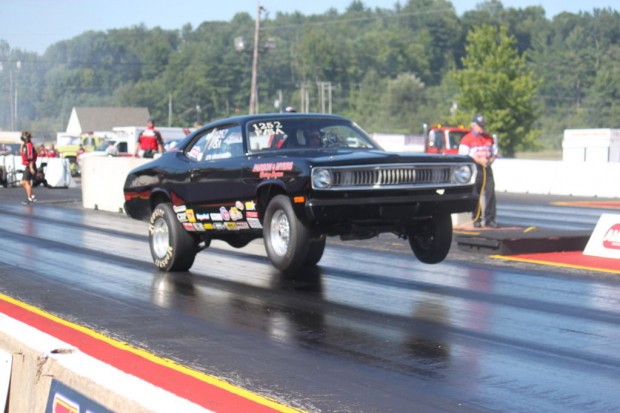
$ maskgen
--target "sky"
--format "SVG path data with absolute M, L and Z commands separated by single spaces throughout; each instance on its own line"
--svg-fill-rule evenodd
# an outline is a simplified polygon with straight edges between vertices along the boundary
M 194 28 L 198 27 L 202 22 L 215 20 L 228 21 L 238 12 L 247 12 L 252 16 L 256 16 L 257 0 L 230 0 L 226 1 L 200 0 L 0 0 L 0 39 L 8 42 L 11 49 L 19 49 L 43 54 L 48 46 L 59 41 L 69 39 L 89 30 L 104 31 L 111 29 L 126 28 L 142 24 L 148 28 L 159 27 L 166 29 L 181 29 L 187 22 Z M 581 11 L 591 12 L 595 8 L 609 8 L 620 10 L 619 0 L 501 0 L 505 8 L 524 8 L 530 6 L 541 6 L 545 9 L 547 18 L 552 18 L 563 11 L 577 13 Z M 298 11 L 305 15 L 321 14 L 333 7 L 342 13 L 352 0 L 316 0 L 304 1 L 282 0 L 260 0 L 260 4 L 274 17 L 278 11 L 288 13 Z M 451 0 L 458 15 L 475 9 L 480 0 Z M 363 0 L 365 7 L 393 9 L 398 0 Z M 407 0 L 401 0 L 400 4 L 405 4 Z

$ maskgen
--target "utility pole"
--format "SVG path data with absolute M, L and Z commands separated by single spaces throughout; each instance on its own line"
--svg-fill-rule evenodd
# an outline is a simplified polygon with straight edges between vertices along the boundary
M 332 113 L 332 82 L 317 82 L 318 89 L 318 93 L 321 107 L 321 113 Z M 327 102 L 327 107 L 325 106 Z
M 172 119 L 172 93 L 169 93 L 168 110 L 168 127 L 171 127 Z
M 17 74 L 21 69 L 21 61 L 16 61 L 14 70 L 11 66 L 9 61 L 8 73 L 9 71 L 9 94 L 10 112 L 9 116 L 10 128 L 11 131 L 15 130 L 16 122 L 18 114 L 18 102 L 17 79 Z M 4 72 L 4 64 L 0 61 L 0 72 Z
M 258 62 L 259 48 L 260 15 L 260 14 L 263 9 L 257 0 L 257 6 L 255 26 L 254 39 L 253 59 L 252 64 L 251 90 L 249 108 L 249 114 L 253 114 L 256 113 L 256 105 L 257 83 Z
M 302 82 L 300 86 L 300 111 L 302 112 L 306 112 L 306 113 L 310 112 L 310 96 L 309 91 L 310 87 L 309 86 L 306 82 Z

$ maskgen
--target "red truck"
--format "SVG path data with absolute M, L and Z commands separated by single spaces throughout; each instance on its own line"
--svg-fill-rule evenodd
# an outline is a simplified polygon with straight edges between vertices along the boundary
M 428 125 L 424 124 L 425 152 L 427 153 L 442 154 L 457 154 L 460 141 L 470 130 L 461 125 L 462 126 L 449 126 L 438 124 Z

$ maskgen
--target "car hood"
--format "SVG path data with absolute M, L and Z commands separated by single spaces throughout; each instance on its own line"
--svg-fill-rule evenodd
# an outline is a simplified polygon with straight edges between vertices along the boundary
M 453 162 L 462 162 L 471 161 L 470 157 L 457 155 L 453 156 L 427 154 L 423 153 L 407 152 L 387 152 L 380 150 L 345 150 L 339 149 L 337 150 L 328 152 L 324 151 L 306 152 L 302 155 L 307 159 L 309 163 L 315 166 L 330 165 L 330 166 L 359 164 L 360 165 L 365 165 L 391 163 L 401 163 L 434 162 L 438 163 Z

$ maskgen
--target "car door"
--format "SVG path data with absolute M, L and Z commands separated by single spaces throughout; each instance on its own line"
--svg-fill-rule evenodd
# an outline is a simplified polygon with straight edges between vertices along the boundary
M 194 139 L 193 143 L 185 149 L 184 154 L 187 160 L 188 172 L 183 183 L 179 182 L 175 185 L 178 189 L 177 194 L 184 202 L 187 207 L 206 212 L 213 212 L 223 207 L 228 207 L 238 201 L 242 166 L 245 154 L 240 124 L 228 124 L 206 130 Z

